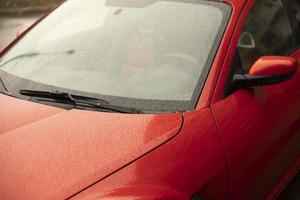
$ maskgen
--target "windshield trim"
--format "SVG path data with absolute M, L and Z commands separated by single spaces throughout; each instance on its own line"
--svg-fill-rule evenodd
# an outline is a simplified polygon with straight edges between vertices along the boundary
M 220 2 L 216 4 L 213 5 L 218 8 L 222 11 L 223 15 L 223 19 L 219 28 L 219 31 L 213 44 L 212 47 L 211 51 L 202 71 L 201 75 L 199 79 L 196 87 L 193 94 L 191 101 L 190 107 L 194 107 L 192 108 L 195 109 L 197 105 L 208 77 L 209 73 L 214 62 L 217 54 L 220 47 L 229 22 L 230 18 L 232 14 L 232 7 L 229 3 L 218 1 L 214 1 L 216 2 Z M 223 4 L 227 5 L 227 9 L 226 7 L 221 5 Z M 211 2 L 207 1 L 209 5 Z M 225 10 L 228 9 L 227 11 Z

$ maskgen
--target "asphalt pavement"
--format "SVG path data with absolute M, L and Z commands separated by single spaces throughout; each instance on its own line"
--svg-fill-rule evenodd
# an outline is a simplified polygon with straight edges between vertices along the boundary
M 15 38 L 16 38 L 16 34 L 22 29 L 31 25 L 40 15 L 32 15 L 34 16 L 22 17 L 0 17 L 0 50 L 4 48 L 6 46 Z M 300 173 L 299 173 L 288 186 L 279 198 L 279 200 L 300 200 Z

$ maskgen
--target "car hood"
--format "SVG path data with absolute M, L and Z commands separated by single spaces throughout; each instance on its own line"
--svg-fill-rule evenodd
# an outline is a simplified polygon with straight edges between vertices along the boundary
M 112 173 L 144 155 L 174 137 L 179 131 L 182 125 L 182 114 L 160 114 L 138 115 L 96 112 L 77 110 L 65 110 L 1 95 L 0 96 L 0 184 L 0 193 L 1 199 L 65 199 L 112 174 Z

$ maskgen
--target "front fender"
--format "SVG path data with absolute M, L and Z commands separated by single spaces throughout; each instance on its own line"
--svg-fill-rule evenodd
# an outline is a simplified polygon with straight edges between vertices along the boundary
M 109 190 L 101 194 L 96 195 L 89 198 L 87 199 L 94 200 L 183 200 L 188 199 L 188 198 L 178 191 L 169 187 L 164 186 L 152 185 L 129 185 L 131 186 L 126 186 L 115 189 Z

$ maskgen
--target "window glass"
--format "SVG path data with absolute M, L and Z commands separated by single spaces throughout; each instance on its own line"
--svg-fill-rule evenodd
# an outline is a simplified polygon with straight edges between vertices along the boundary
M 295 34 L 298 45 L 300 45 L 300 1 L 298 0 L 290 0 L 291 9 L 292 13 L 291 13 L 296 23 L 295 26 L 296 24 L 296 32 Z
M 100 98 L 104 98 L 112 104 L 137 108 L 144 111 L 173 111 L 189 109 L 192 102 L 204 83 L 207 69 L 211 63 L 223 33 L 230 11 L 230 6 L 225 3 L 194 0 L 151 1 L 95 0 L 84 1 L 80 0 L 72 0 L 65 3 L 41 22 L 26 35 L 0 59 L 0 73 L 7 84 L 8 89 L 14 93 L 21 89 L 50 90 L 46 87 L 51 87 L 55 91 L 61 91 Z
M 243 31 L 240 38 L 238 46 L 238 51 L 240 56 L 242 67 L 245 72 L 248 72 L 249 69 L 259 57 L 267 55 L 286 55 L 293 46 L 293 41 L 292 30 L 288 20 L 288 17 L 283 6 L 282 2 L 279 0 L 257 0 L 250 12 Z

